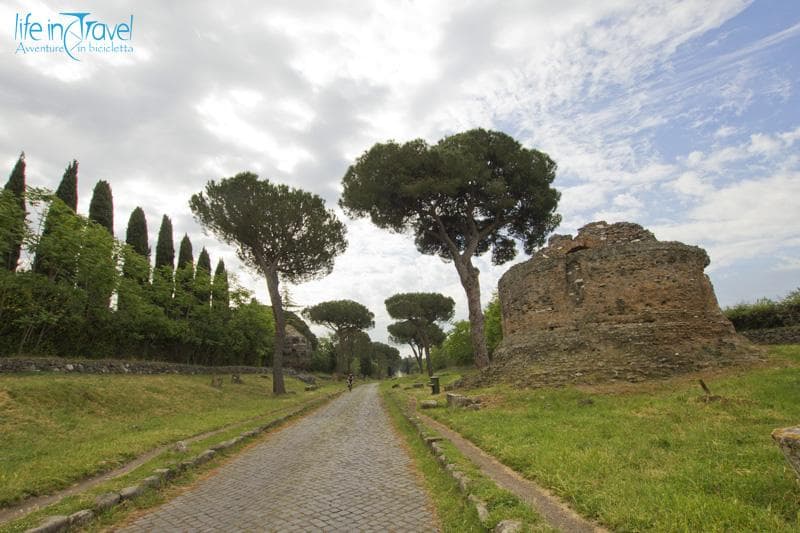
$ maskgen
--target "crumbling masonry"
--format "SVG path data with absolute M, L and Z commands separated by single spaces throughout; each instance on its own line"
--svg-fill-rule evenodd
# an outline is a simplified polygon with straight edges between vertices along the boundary
M 738 334 L 720 310 L 710 281 L 703 271 L 710 261 L 704 249 L 675 242 L 659 242 L 654 235 L 637 224 L 594 222 L 580 229 L 576 237 L 556 235 L 527 262 L 512 267 L 499 281 L 504 337 L 482 379 L 511 381 L 523 386 L 593 383 L 616 380 L 635 381 L 672 375 L 701 369 L 757 361 L 760 351 Z

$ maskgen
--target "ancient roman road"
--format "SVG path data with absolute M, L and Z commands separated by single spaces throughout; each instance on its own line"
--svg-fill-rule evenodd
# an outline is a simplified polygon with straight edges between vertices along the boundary
M 376 383 L 358 387 L 289 427 L 275 433 L 221 467 L 217 472 L 185 493 L 140 518 L 123 530 L 127 532 L 163 531 L 434 531 L 437 527 L 426 495 L 412 468 L 411 460 L 401 445 L 380 402 Z

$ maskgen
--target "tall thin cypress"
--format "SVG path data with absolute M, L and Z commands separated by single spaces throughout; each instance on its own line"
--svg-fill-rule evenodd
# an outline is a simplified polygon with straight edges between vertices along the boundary
M 24 152 L 22 152 L 19 157 L 3 190 L 9 191 L 15 196 L 20 212 L 21 220 L 18 221 L 17 228 L 21 230 L 25 224 L 25 171 L 26 165 Z M 4 268 L 11 271 L 15 271 L 17 267 L 21 253 L 22 242 L 23 236 L 22 231 L 12 231 L 9 236 L 8 249 L 3 255 L 2 259 Z
M 203 247 L 198 257 L 194 282 L 194 293 L 197 299 L 201 304 L 208 305 L 211 299 L 211 267 L 210 258 L 207 250 Z
M 59 198 L 74 211 L 77 212 L 78 195 L 77 190 L 78 168 L 78 164 L 77 160 L 73 160 L 66 168 L 58 188 L 55 194 Z
M 155 259 L 155 268 L 159 269 L 163 267 L 168 266 L 171 272 L 174 268 L 174 264 L 175 254 L 173 238 L 173 228 L 171 220 L 167 215 L 163 215 L 161 224 L 158 235 Z
M 66 168 L 55 194 L 56 197 L 65 203 L 73 212 L 77 212 L 77 205 L 78 199 L 77 190 L 78 160 L 72 160 Z M 52 262 L 52 258 L 45 259 L 42 254 L 41 247 L 37 245 L 37 249 L 33 263 L 33 271 L 53 277 L 54 267 L 51 263 L 47 268 L 44 264 Z M 53 230 L 53 222 L 48 209 L 39 239 L 40 244 L 48 240 L 48 236 L 52 234 Z M 74 272 L 69 260 L 60 267 L 60 277 L 70 277 Z
M 89 218 L 106 228 L 112 236 L 113 234 L 113 198 L 111 189 L 109 183 L 104 180 L 99 180 L 95 186 L 89 208 Z
M 163 309 L 171 317 L 173 308 L 172 301 L 174 289 L 174 268 L 175 252 L 173 238 L 173 229 L 171 220 L 167 215 L 163 215 L 161 224 L 158 235 L 155 256 L 155 267 L 153 273 L 153 299 L 154 303 Z
M 178 268 L 183 268 L 190 264 L 193 268 L 193 254 L 192 245 L 187 233 L 185 234 L 181 241 L 179 248 L 178 264 L 177 265 Z
M 131 214 L 128 224 L 126 234 L 126 243 L 130 245 L 136 253 L 149 259 L 150 255 L 150 249 L 148 241 L 148 235 L 146 219 L 143 209 L 140 207 L 136 207 Z
M 193 304 L 194 264 L 192 246 L 189 237 L 185 234 L 180 244 L 179 249 L 178 261 L 175 276 L 175 302 L 181 316 L 186 317 Z
M 212 284 L 212 308 L 220 310 L 227 310 L 229 307 L 229 283 L 226 269 L 223 260 L 220 258 L 216 267 Z

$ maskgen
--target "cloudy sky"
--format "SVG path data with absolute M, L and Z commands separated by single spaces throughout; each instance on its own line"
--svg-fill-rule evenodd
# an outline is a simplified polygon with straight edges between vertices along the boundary
M 187 200 L 207 182 L 245 170 L 319 194 L 335 207 L 343 174 L 352 160 L 376 142 L 422 138 L 432 143 L 444 136 L 475 127 L 503 130 L 527 146 L 547 152 L 560 165 L 555 185 L 562 192 L 560 233 L 571 233 L 590 220 L 635 221 L 651 229 L 661 240 L 678 240 L 707 248 L 713 262 L 708 270 L 722 305 L 784 295 L 800 284 L 800 3 L 794 0 L 598 1 L 380 1 L 153 2 L 3 2 L 0 6 L 0 155 L 9 173 L 21 149 L 27 153 L 29 184 L 55 188 L 69 159 L 79 159 L 79 210 L 86 214 L 94 183 L 103 178 L 113 186 L 117 236 L 123 239 L 128 216 L 137 204 L 146 211 L 153 246 L 162 214 L 172 217 L 177 238 L 188 232 L 197 251 L 206 245 L 214 263 L 219 256 L 261 300 L 267 301 L 264 281 L 241 269 L 232 249 L 203 234 L 188 210 Z M 439 291 L 456 298 L 458 319 L 467 317 L 465 299 L 453 266 L 416 252 L 411 237 L 386 233 L 362 221 L 348 221 L 350 246 L 328 278 L 291 288 L 293 299 L 303 305 L 347 297 L 365 303 L 377 316 L 373 339 L 386 340 L 384 299 L 399 291 Z M 77 53 L 78 62 L 63 53 L 19 53 L 19 44 L 36 44 L 14 32 L 16 16 L 38 22 L 75 20 L 59 12 L 90 12 L 86 19 L 114 25 L 134 18 L 129 53 Z M 486 258 L 478 258 L 485 300 L 508 265 L 493 267 Z

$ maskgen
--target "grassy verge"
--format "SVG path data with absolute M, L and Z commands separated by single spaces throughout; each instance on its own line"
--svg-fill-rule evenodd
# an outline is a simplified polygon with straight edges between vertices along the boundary
M 794 531 L 800 530 L 800 484 L 769 436 L 773 429 L 800 423 L 800 345 L 771 348 L 771 367 L 704 376 L 718 400 L 704 401 L 696 376 L 632 386 L 520 390 L 501 386 L 465 392 L 484 397 L 484 407 L 479 411 L 436 408 L 425 412 L 453 428 L 510 467 L 561 495 L 579 512 L 620 530 L 681 531 Z M 421 398 L 430 396 L 423 390 L 403 391 Z
M 384 383 L 381 388 L 384 399 L 393 421 L 406 439 L 415 461 L 425 477 L 429 492 L 432 496 L 444 531 L 485 531 L 485 527 L 481 522 L 473 505 L 468 503 L 451 476 L 444 472 L 420 437 L 416 430 L 402 414 L 400 405 L 405 399 L 404 395 L 392 391 L 390 383 Z M 512 519 L 517 520 L 523 524 L 523 531 L 554 531 L 544 524 L 540 516 L 511 493 L 496 486 L 494 482 L 484 476 L 460 451 L 447 441 L 439 441 L 449 462 L 469 478 L 470 492 L 486 504 L 489 515 L 485 523 L 490 527 L 495 527 L 501 520 Z M 430 431 L 430 435 L 435 436 L 436 432 Z
M 30 514 L 16 521 L 0 526 L 0 533 L 20 533 L 39 524 L 46 517 L 56 515 L 69 515 L 81 509 L 91 508 L 96 497 L 107 492 L 117 492 L 125 487 L 135 485 L 146 477 L 152 475 L 154 469 L 170 467 L 181 461 L 188 459 L 217 444 L 234 437 L 267 421 L 274 420 L 299 409 L 312 409 L 325 403 L 325 397 L 319 396 L 307 402 L 308 408 L 287 407 L 262 419 L 248 422 L 189 444 L 186 452 L 167 451 L 163 453 L 123 476 L 110 480 L 77 495 L 65 498 L 60 502 Z M 117 526 L 133 513 L 161 504 L 180 494 L 187 487 L 224 463 L 243 449 L 259 441 L 262 437 L 258 437 L 254 440 L 246 441 L 220 452 L 209 462 L 182 472 L 165 486 L 159 489 L 149 489 L 142 495 L 132 500 L 127 500 L 95 517 L 86 529 L 88 531 L 105 531 L 108 527 Z
M 276 397 L 271 395 L 271 380 L 255 376 L 244 376 L 244 385 L 233 385 L 226 382 L 221 390 L 210 387 L 210 376 L 121 376 L 59 375 L 0 375 L 0 458 L 0 505 L 8 505 L 28 496 L 49 493 L 88 476 L 112 469 L 157 446 L 258 417 L 262 420 L 286 411 L 312 399 L 339 389 L 341 385 L 330 384 L 312 392 L 305 392 L 303 382 L 287 379 L 287 387 L 292 394 Z M 193 449 L 208 443 L 195 443 Z M 171 460 L 168 454 L 158 460 Z M 230 431 L 242 432 L 241 426 Z M 213 437 L 224 440 L 224 434 Z
M 441 467 L 435 460 L 426 446 L 419 437 L 415 429 L 402 414 L 395 398 L 387 392 L 388 382 L 381 385 L 381 390 L 387 409 L 394 424 L 407 443 L 407 447 L 418 470 L 422 473 L 427 490 L 433 501 L 442 531 L 447 532 L 481 532 L 485 531 L 474 508 L 465 501 L 455 481 L 443 471 Z

